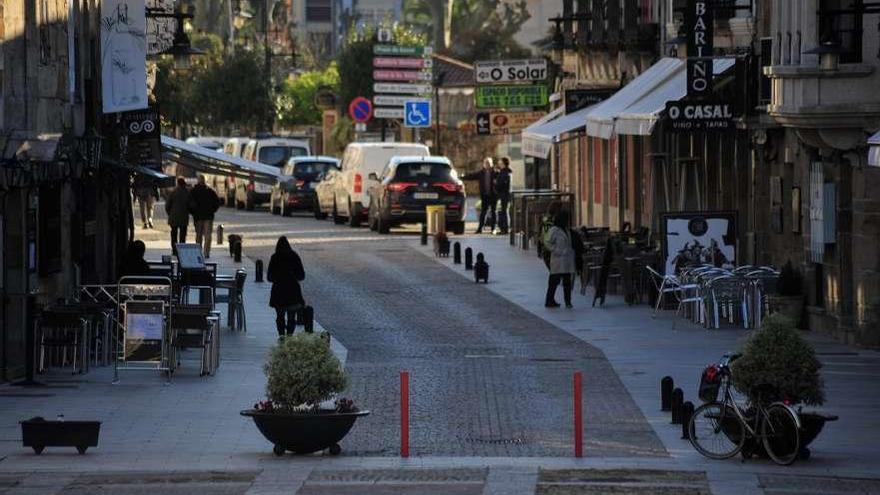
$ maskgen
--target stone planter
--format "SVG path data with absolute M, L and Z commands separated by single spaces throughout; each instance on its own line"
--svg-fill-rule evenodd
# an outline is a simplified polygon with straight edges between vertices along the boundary
M 97 447 L 101 422 L 97 421 L 48 421 L 38 417 L 20 422 L 21 426 L 23 446 L 32 448 L 37 455 L 41 454 L 45 447 L 53 447 L 57 446 L 68 447 L 75 447 L 80 454 L 84 454 L 88 447 Z
M 287 450 L 299 454 L 307 454 L 327 449 L 333 455 L 337 455 L 342 451 L 338 443 L 342 440 L 352 427 L 358 417 L 369 415 L 370 411 L 356 411 L 341 413 L 331 410 L 324 410 L 312 412 L 294 413 L 266 412 L 252 409 L 241 411 L 241 415 L 251 417 L 258 428 L 265 438 L 274 445 L 273 451 L 276 456 L 282 456 Z

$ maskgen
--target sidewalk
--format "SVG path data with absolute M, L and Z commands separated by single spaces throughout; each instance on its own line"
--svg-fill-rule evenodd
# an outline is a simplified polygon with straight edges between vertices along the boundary
M 685 393 L 685 399 L 698 403 L 696 392 L 701 371 L 707 364 L 715 362 L 726 352 L 737 349 L 748 332 L 741 329 L 706 330 L 666 311 L 652 319 L 649 305 L 628 306 L 620 296 L 609 296 L 603 308 L 592 308 L 592 287 L 584 297 L 575 290 L 573 310 L 543 308 L 548 272 L 533 250 L 525 251 L 510 245 L 507 236 L 454 236 L 451 241 L 473 249 L 474 255 L 482 251 L 491 267 L 488 289 L 603 351 L 673 458 L 681 462 L 681 467 L 703 465 L 705 460 L 681 436 L 681 427 L 670 425 L 669 415 L 660 411 L 659 381 L 668 374 Z M 838 415 L 840 420 L 826 425 L 825 431 L 810 446 L 813 456 L 808 462 L 798 462 L 785 472 L 877 477 L 876 460 L 880 455 L 880 423 L 877 413 L 880 408 L 880 352 L 837 344 L 823 335 L 807 333 L 824 365 L 822 372 L 826 385 L 826 405 L 820 408 L 824 412 Z M 421 246 L 417 239 L 410 242 L 414 248 L 473 281 L 473 272 L 465 271 L 463 265 L 454 265 L 453 258 L 434 258 L 431 245 Z M 764 460 L 745 464 L 753 468 L 762 464 Z M 713 461 L 709 467 L 725 464 Z

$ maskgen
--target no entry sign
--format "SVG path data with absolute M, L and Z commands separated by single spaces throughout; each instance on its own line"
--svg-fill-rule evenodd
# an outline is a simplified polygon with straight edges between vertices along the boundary
M 371 119 L 373 112 L 373 107 L 371 101 L 364 97 L 358 97 L 353 99 L 349 106 L 349 114 L 353 121 L 360 123 L 365 123 Z

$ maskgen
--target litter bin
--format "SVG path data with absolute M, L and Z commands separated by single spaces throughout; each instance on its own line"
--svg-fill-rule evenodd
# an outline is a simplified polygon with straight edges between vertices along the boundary
M 446 232 L 445 217 L 446 209 L 444 205 L 432 205 L 426 207 L 427 228 L 428 234 L 433 235 Z

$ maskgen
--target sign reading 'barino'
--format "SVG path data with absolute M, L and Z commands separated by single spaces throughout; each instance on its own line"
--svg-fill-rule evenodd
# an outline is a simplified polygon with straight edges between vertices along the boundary
M 481 84 L 523 82 L 544 81 L 547 77 L 547 61 L 544 59 L 525 59 L 523 60 L 511 60 L 479 61 L 474 64 L 476 83 Z
M 712 90 L 713 64 L 711 59 L 714 47 L 713 36 L 713 24 L 714 20 L 712 0 L 689 0 L 685 20 L 685 30 L 687 34 L 687 93 L 689 97 L 698 97 L 710 94 Z

